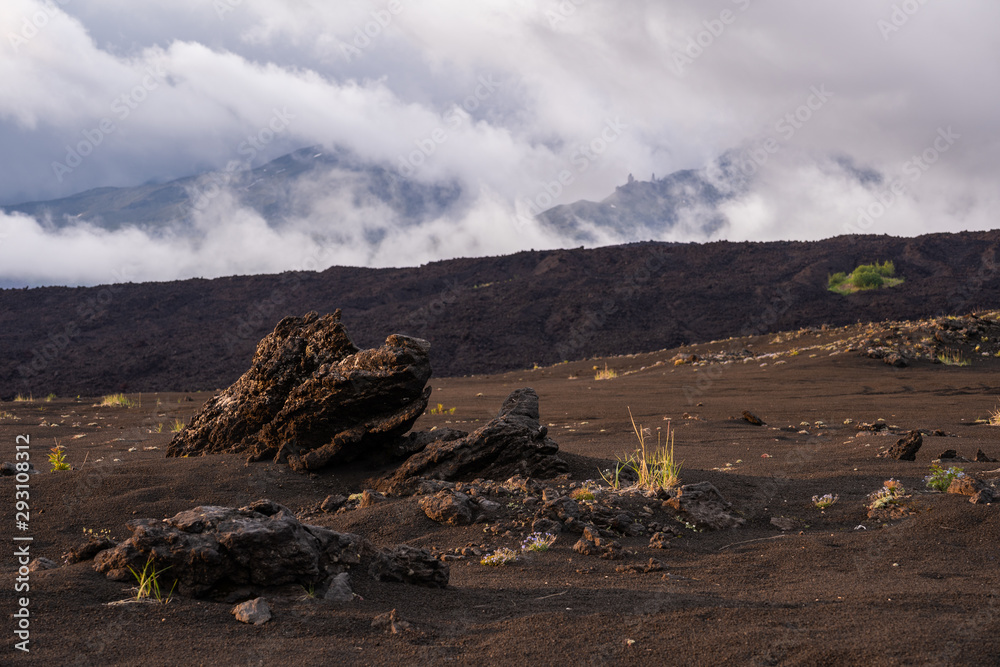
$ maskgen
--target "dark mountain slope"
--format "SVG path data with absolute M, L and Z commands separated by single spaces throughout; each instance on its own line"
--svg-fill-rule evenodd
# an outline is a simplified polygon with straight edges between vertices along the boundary
M 0 397 L 9 398 L 16 393 L 94 394 L 115 391 L 214 389 L 228 385 L 246 369 L 257 341 L 285 315 L 343 308 L 343 320 L 359 346 L 374 346 L 394 331 L 429 338 L 436 376 L 483 373 L 595 356 L 655 350 L 684 343 L 818 325 L 919 317 L 1000 307 L 1000 280 L 995 263 L 1000 232 L 938 234 L 909 239 L 884 236 L 849 236 L 814 242 L 676 244 L 644 243 L 594 249 L 523 252 L 510 256 L 442 261 L 411 269 L 332 268 L 322 272 L 76 288 L 0 290 Z M 876 260 L 892 260 L 905 283 L 891 289 L 841 296 L 826 290 L 827 275 Z

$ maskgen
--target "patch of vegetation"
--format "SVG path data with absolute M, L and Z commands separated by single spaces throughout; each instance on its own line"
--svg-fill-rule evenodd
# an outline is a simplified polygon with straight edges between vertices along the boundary
M 435 415 L 442 414 L 455 414 L 456 408 L 454 407 L 445 409 L 442 403 L 438 403 L 436 407 L 429 410 L 429 414 Z
M 839 498 L 839 496 L 835 494 L 829 494 L 829 493 L 822 496 L 813 496 L 812 499 L 813 504 L 818 508 L 822 510 L 827 508 L 836 503 Z
M 54 393 L 49 393 L 45 398 L 46 403 L 47 402 L 51 402 L 51 401 L 56 399 L 57 395 Z
M 556 535 L 549 533 L 543 533 L 535 532 L 528 535 L 522 543 L 521 548 L 523 551 L 544 552 L 548 550 L 557 539 Z
M 963 468 L 953 467 L 944 469 L 938 465 L 932 465 L 931 470 L 931 474 L 924 478 L 927 487 L 940 492 L 946 492 L 953 479 L 964 477 L 965 475 Z
M 906 491 L 901 482 L 894 479 L 890 479 L 885 482 L 882 488 L 869 496 L 869 502 L 867 506 L 869 510 L 879 509 L 901 505 L 906 497 Z
M 70 470 L 71 466 L 66 462 L 65 458 L 66 454 L 65 449 L 62 445 L 57 444 L 57 445 L 49 450 L 48 460 L 52 468 L 52 472 L 63 470 Z
M 895 268 L 893 262 L 888 260 L 882 263 L 864 264 L 860 265 L 849 274 L 842 272 L 834 273 L 828 277 L 828 290 L 841 294 L 848 294 L 860 291 L 891 287 L 904 283 L 904 279 L 895 277 Z
M 185 423 L 179 419 L 175 419 L 173 424 L 171 427 L 171 432 L 175 433 L 179 432 L 185 428 Z
M 960 351 L 951 350 L 947 350 L 938 354 L 936 358 L 939 362 L 946 365 L 963 367 L 971 364 L 970 360 L 964 358 Z
M 595 500 L 595 495 L 591 489 L 583 487 L 573 490 L 569 495 L 574 500 L 582 502 L 591 502 Z
M 614 369 L 610 369 L 606 363 L 605 367 L 602 371 L 595 366 L 594 369 L 597 371 L 595 375 L 595 380 L 604 380 L 613 379 L 619 376 Z
M 176 580 L 170 591 L 164 596 L 161 591 L 159 582 L 159 578 L 170 566 L 158 572 L 152 563 L 152 554 L 150 554 L 142 571 L 140 573 L 130 566 L 128 568 L 136 579 L 137 583 L 137 591 L 135 597 L 136 601 L 154 600 L 160 603 L 165 604 L 169 602 L 177 584 Z
M 99 407 L 115 407 L 130 408 L 135 406 L 136 402 L 131 400 L 123 393 L 105 395 L 100 402 Z
M 18 393 L 13 400 L 16 402 L 33 402 L 34 399 L 30 393 L 27 397 L 22 394 Z
M 1000 407 L 997 407 L 996 409 L 990 412 L 988 423 L 992 426 L 1000 426 Z M 0 417 L 2 417 L 1 413 Z
M 510 548 L 503 547 L 486 556 L 481 559 L 481 564 L 491 566 L 498 567 L 505 566 L 518 560 L 518 553 Z
M 638 449 L 623 458 L 619 457 L 613 471 L 601 471 L 602 479 L 615 489 L 620 489 L 625 479 L 632 479 L 637 487 L 648 490 L 675 487 L 679 482 L 679 473 L 683 463 L 676 460 L 674 453 L 674 435 L 668 420 L 665 441 L 661 445 L 659 432 L 656 447 L 647 446 L 647 434 L 641 425 L 636 425 L 629 408 L 630 419 L 638 442 Z

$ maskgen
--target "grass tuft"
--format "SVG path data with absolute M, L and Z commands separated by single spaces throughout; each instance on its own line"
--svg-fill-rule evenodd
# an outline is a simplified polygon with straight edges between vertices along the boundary
M 179 419 L 175 419 L 173 424 L 171 427 L 171 432 L 176 433 L 182 431 L 185 427 L 185 423 Z
M 638 448 L 631 454 L 618 458 L 613 471 L 601 471 L 602 479 L 615 489 L 620 489 L 626 479 L 634 479 L 634 486 L 647 490 L 654 490 L 660 488 L 670 488 L 679 485 L 679 474 L 683 463 L 676 460 L 674 453 L 674 436 L 670 421 L 667 422 L 667 432 L 664 442 L 660 444 L 660 434 L 658 433 L 656 448 L 647 443 L 647 434 L 640 424 L 636 424 L 629 408 L 630 419 L 638 442 Z
M 618 377 L 618 373 L 614 369 L 610 369 L 606 363 L 605 368 L 602 370 L 595 368 L 597 371 L 595 375 L 595 380 L 606 380 L 613 379 Z
M 970 360 L 964 358 L 961 351 L 947 350 L 938 354 L 936 358 L 941 363 L 950 366 L 956 366 L 963 367 L 968 366 L 971 364 Z
M 103 396 L 99 407 L 116 407 L 129 408 L 133 407 L 137 404 L 122 393 Z
M 137 591 L 135 597 L 136 601 L 152 600 L 164 604 L 168 603 L 172 597 L 173 591 L 177 584 L 176 579 L 170 591 L 164 596 L 161 590 L 159 582 L 159 578 L 170 566 L 158 572 L 153 564 L 153 558 L 151 553 L 142 571 L 140 573 L 130 566 L 128 568 L 136 579 L 137 583 Z

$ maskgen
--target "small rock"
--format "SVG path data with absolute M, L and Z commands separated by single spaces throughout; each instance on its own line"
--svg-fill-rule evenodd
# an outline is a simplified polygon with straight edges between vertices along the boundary
M 559 521 L 546 518 L 541 518 L 533 520 L 531 527 L 531 532 L 558 534 L 562 532 L 563 526 Z
M 427 517 L 439 523 L 451 525 L 467 525 L 473 522 L 474 515 L 471 502 L 468 496 L 463 493 L 457 493 L 450 490 L 442 490 L 432 496 L 426 496 L 419 501 L 420 506 Z
M 117 543 L 107 538 L 91 536 L 87 541 L 63 555 L 64 561 L 69 564 L 74 564 L 80 562 L 94 559 L 96 555 L 102 551 L 116 547 Z
M 31 561 L 28 566 L 29 571 L 32 572 L 57 568 L 58 564 L 50 559 L 43 557 L 39 557 Z
M 919 450 L 923 443 L 922 434 L 917 430 L 912 430 L 906 437 L 899 439 L 895 445 L 881 452 L 877 456 L 880 458 L 891 458 L 899 460 L 915 461 L 917 451 Z
M 328 587 L 323 599 L 329 602 L 349 602 L 353 600 L 355 596 L 350 586 L 350 576 L 346 571 L 331 578 L 329 581 Z
M 385 500 L 385 495 L 377 491 L 366 489 L 361 494 L 358 504 L 358 508 L 367 508 Z
M 377 581 L 392 581 L 441 588 L 447 588 L 450 570 L 448 565 L 437 559 L 428 550 L 404 545 L 400 545 L 391 550 L 380 552 L 369 568 L 369 572 Z
M 255 599 L 244 602 L 235 606 L 231 611 L 238 621 L 249 624 L 258 625 L 262 625 L 271 619 L 272 615 L 269 606 L 264 598 L 260 597 Z
M 770 520 L 770 524 L 782 531 L 791 531 L 799 529 L 802 523 L 792 518 L 774 516 Z
M 399 618 L 396 609 L 392 609 L 391 611 L 375 616 L 371 624 L 372 629 L 385 631 L 390 634 L 399 634 L 408 630 L 411 628 L 411 624 L 408 622 Z
M 959 477 L 955 477 L 951 482 L 946 492 L 952 494 L 972 496 L 984 489 L 989 488 L 982 482 L 974 477 L 966 474 Z
M 338 495 L 330 495 L 326 497 L 320 505 L 320 509 L 325 512 L 334 513 L 347 502 L 347 497 L 342 495 L 336 494 Z
M 998 459 L 992 458 L 986 455 L 981 448 L 978 449 L 974 459 L 974 461 L 979 462 L 998 462 Z
M 990 504 L 996 500 L 996 493 L 991 487 L 985 487 L 970 496 L 970 502 L 974 504 Z
M 943 452 L 939 455 L 938 459 L 942 461 L 955 462 L 968 462 L 968 459 L 959 455 L 956 450 L 950 449 Z
M 663 532 L 656 532 L 650 537 L 649 547 L 655 549 L 665 549 L 669 547 L 669 542 L 673 536 Z
M 753 413 L 745 409 L 742 413 L 742 419 L 751 424 L 759 426 L 766 424 L 760 417 Z
M 662 571 L 666 568 L 663 563 L 657 559 L 651 557 L 648 562 L 648 563 L 639 565 L 634 564 L 619 566 L 615 568 L 617 572 L 646 573 L 650 573 Z

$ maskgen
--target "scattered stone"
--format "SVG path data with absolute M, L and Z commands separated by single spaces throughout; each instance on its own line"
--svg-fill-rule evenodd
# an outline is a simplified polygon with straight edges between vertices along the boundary
M 677 495 L 663 503 L 676 510 L 681 518 L 701 529 L 711 530 L 732 529 L 740 526 L 746 521 L 728 512 L 731 506 L 713 484 L 706 482 L 682 485 L 677 491 Z
M 770 524 L 782 531 L 792 531 L 800 529 L 802 523 L 795 519 L 784 517 L 773 516 L 770 520 Z
M 563 524 L 558 521 L 546 518 L 540 518 L 534 520 L 531 525 L 531 532 L 558 534 L 562 532 L 563 528 Z
M 667 533 L 660 531 L 662 532 L 657 532 L 652 535 L 649 542 L 649 547 L 655 549 L 665 549 L 670 546 L 669 542 L 675 536 Z
M 371 624 L 372 629 L 383 631 L 389 634 L 399 634 L 411 629 L 411 623 L 399 618 L 396 609 L 392 609 L 391 611 L 375 616 Z
M 970 496 L 970 502 L 974 504 L 990 504 L 996 500 L 997 495 L 993 488 L 989 487 L 985 487 Z
M 366 490 L 362 491 L 358 500 L 358 508 L 365 508 L 370 507 L 380 502 L 384 501 L 386 497 L 381 493 L 367 488 Z
M 354 345 L 340 321 L 340 310 L 320 318 L 314 311 L 301 318 L 287 316 L 258 345 L 250 369 L 231 386 L 208 401 L 185 429 L 174 436 L 166 455 L 174 457 L 215 453 L 247 453 L 249 461 L 269 460 L 288 464 L 296 470 L 312 470 L 360 459 L 385 457 L 426 408 L 431 389 L 424 388 L 431 374 L 427 341 L 392 334 L 380 349 L 360 350 Z
M 433 495 L 426 496 L 420 499 L 419 504 L 427 517 L 439 523 L 451 525 L 467 525 L 472 523 L 474 518 L 473 507 L 468 495 L 448 490 L 443 490 Z
M 58 567 L 58 564 L 50 559 L 43 557 L 38 557 L 31 561 L 28 566 L 29 571 L 32 572 L 53 569 Z
M 116 547 L 117 543 L 112 540 L 105 537 L 90 536 L 86 542 L 80 545 L 63 555 L 63 561 L 68 564 L 73 564 L 84 561 L 92 560 L 102 551 Z
M 968 462 L 969 459 L 959 455 L 956 450 L 950 449 L 943 452 L 939 455 L 938 460 L 948 462 Z
M 899 460 L 915 461 L 917 451 L 919 450 L 923 443 L 923 437 L 919 430 L 912 430 L 906 437 L 899 439 L 895 445 L 879 453 L 876 457 L 883 458 L 891 458 Z
M 984 451 L 981 448 L 977 450 L 974 461 L 979 462 L 998 462 L 998 459 L 992 458 L 986 455 Z
M 557 456 L 559 446 L 547 436 L 547 429 L 539 424 L 538 396 L 534 389 L 525 388 L 514 391 L 507 397 L 496 417 L 474 432 L 456 440 L 434 442 L 409 458 L 390 476 L 384 479 L 380 486 L 381 490 L 400 495 L 410 493 L 419 483 L 418 478 L 455 479 L 465 476 L 477 475 L 492 478 L 503 478 L 515 472 L 528 476 L 551 478 L 568 470 L 567 464 Z
M 617 572 L 627 573 L 650 573 L 663 571 L 665 569 L 665 565 L 659 560 L 651 557 L 647 563 L 643 564 L 633 564 L 618 566 L 615 568 Z
M 348 602 L 353 601 L 355 595 L 350 586 L 350 576 L 347 572 L 343 572 L 334 576 L 329 580 L 326 592 L 324 593 L 323 600 L 330 602 Z
M 378 581 L 400 582 L 439 588 L 446 588 L 449 580 L 449 565 L 435 558 L 428 550 L 405 545 L 400 545 L 389 551 L 379 553 L 369 569 L 369 573 Z
M 255 599 L 246 601 L 235 606 L 231 611 L 238 621 L 249 624 L 258 625 L 262 625 L 271 619 L 272 615 L 269 606 L 264 598 L 260 597 Z
M 742 419 L 751 424 L 759 426 L 765 425 L 765 423 L 760 417 L 753 413 L 745 409 L 742 413 Z

